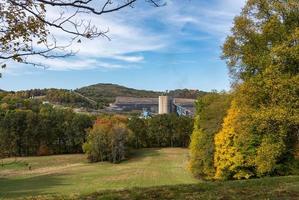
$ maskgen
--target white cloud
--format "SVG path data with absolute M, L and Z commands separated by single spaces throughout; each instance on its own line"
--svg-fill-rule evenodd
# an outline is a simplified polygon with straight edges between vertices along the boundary
M 107 60 L 108 58 L 112 62 L 122 62 L 124 67 L 129 63 L 138 63 L 143 61 L 144 57 L 139 54 L 142 52 L 155 51 L 167 46 L 166 42 L 164 42 L 163 36 L 153 32 L 150 33 L 144 26 L 139 26 L 143 19 L 135 20 L 136 23 L 127 22 L 126 16 L 130 13 L 114 13 L 113 15 L 99 16 L 94 16 L 90 15 L 86 16 L 78 16 L 79 18 L 91 20 L 91 23 L 97 25 L 101 30 L 105 31 L 109 29 L 108 36 L 112 40 L 102 37 L 91 40 L 85 39 L 81 39 L 81 43 L 75 43 L 68 49 L 77 52 L 76 57 L 77 60 L 81 60 L 75 68 L 78 69 L 89 69 L 94 67 L 83 66 L 82 63 L 89 63 L 85 60 L 96 60 L 99 64 L 99 60 L 103 59 Z M 70 40 L 70 35 L 63 32 L 57 29 L 51 29 L 51 33 L 55 36 L 59 44 L 68 44 Z M 53 65 L 60 63 L 59 68 L 61 70 L 68 70 L 73 67 L 59 61 L 56 62 L 52 60 L 50 61 L 44 61 L 43 64 L 47 65 L 51 69 L 58 69 Z M 115 64 L 110 64 L 106 63 L 103 65 L 102 61 L 100 65 L 96 65 L 92 62 L 93 66 L 104 66 L 107 68 L 115 68 Z M 51 9 L 49 12 L 49 18 L 53 19 L 57 15 L 57 11 Z M 134 9 L 130 9 L 131 12 L 134 13 Z M 31 61 L 37 61 L 35 57 Z
M 112 58 L 128 62 L 134 62 L 132 63 L 136 62 L 140 62 L 144 60 L 144 57 L 142 56 L 117 56 L 117 55 Z
M 45 67 L 46 65 L 46 70 L 60 71 L 77 70 L 86 70 L 99 68 L 102 69 L 116 69 L 125 68 L 128 66 L 118 64 L 114 64 L 112 63 L 99 61 L 95 59 L 69 59 L 50 59 L 42 60 L 36 57 L 35 62 L 40 63 L 42 63 Z

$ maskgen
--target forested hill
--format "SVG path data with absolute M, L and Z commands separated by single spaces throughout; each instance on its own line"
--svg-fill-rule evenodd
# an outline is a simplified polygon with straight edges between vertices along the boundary
M 134 88 L 129 88 L 122 86 L 114 84 L 104 84 L 102 83 L 98 84 L 92 85 L 78 89 L 75 91 L 98 102 L 102 102 L 109 103 L 114 101 L 117 96 L 141 97 L 155 97 L 160 96 L 161 92 L 150 91 L 133 89 Z
M 96 103 L 93 103 L 79 94 L 73 92 L 69 90 L 63 89 L 57 89 L 51 88 L 53 89 L 36 89 L 26 90 L 14 92 L 15 91 L 5 92 L 1 92 L 0 90 L 0 104 L 4 103 L 15 104 L 19 104 L 25 100 L 36 100 L 41 102 L 43 101 L 47 101 L 53 104 L 56 104 L 68 107 L 77 107 L 77 108 L 81 107 L 88 108 L 97 108 L 97 107 Z
M 196 90 L 184 89 L 177 89 L 175 90 L 171 90 L 168 95 L 173 97 L 176 98 L 182 98 L 197 99 L 197 98 L 202 96 L 208 93 L 208 92 Z
M 101 83 L 98 84 L 80 88 L 73 91 L 72 90 L 60 89 L 50 88 L 52 89 L 35 89 L 13 92 L 14 91 L 8 92 L 0 89 L 0 103 L 4 103 L 12 101 L 19 101 L 16 99 L 37 99 L 41 101 L 48 101 L 54 104 L 58 104 L 69 107 L 99 108 L 102 108 L 110 103 L 114 102 L 116 97 L 120 96 L 135 97 L 141 97 L 156 98 L 164 93 L 159 91 L 140 90 L 114 84 L 105 84 Z M 169 91 L 169 95 L 176 98 L 188 98 L 195 99 L 200 96 L 201 96 L 207 93 L 202 91 L 197 90 L 181 89 Z
M 100 83 L 98 84 L 92 85 L 75 90 L 77 92 L 83 95 L 100 103 L 107 103 L 114 102 L 115 98 L 118 96 L 139 97 L 154 97 L 152 98 L 158 97 L 158 96 L 163 94 L 165 92 L 156 91 L 144 90 L 140 90 L 126 87 L 115 84 L 106 84 Z M 179 89 L 175 90 L 169 91 L 169 95 L 178 98 L 190 98 L 195 99 L 199 96 L 206 94 L 206 92 L 201 91 L 197 90 Z

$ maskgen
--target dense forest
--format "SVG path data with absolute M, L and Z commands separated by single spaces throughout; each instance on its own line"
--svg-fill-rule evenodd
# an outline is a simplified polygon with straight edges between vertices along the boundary
M 107 160 L 113 162 L 118 162 L 126 158 L 127 151 L 131 148 L 162 147 L 186 147 L 188 146 L 193 127 L 193 119 L 188 117 L 181 117 L 174 114 L 166 115 L 159 115 L 146 119 L 142 119 L 136 116 L 102 115 L 96 116 L 74 113 L 71 108 L 61 107 L 56 107 L 51 104 L 45 104 L 38 99 L 32 98 L 23 98 L 29 94 L 22 92 L 16 93 L 0 93 L 0 147 L 1 157 L 43 155 L 61 154 L 70 153 L 78 153 L 82 152 L 82 144 L 85 152 L 89 155 L 88 158 L 92 161 L 102 161 Z M 56 99 L 57 90 L 49 90 L 56 93 L 51 98 Z M 37 94 L 43 94 L 39 90 Z M 119 156 L 120 152 L 123 155 Z

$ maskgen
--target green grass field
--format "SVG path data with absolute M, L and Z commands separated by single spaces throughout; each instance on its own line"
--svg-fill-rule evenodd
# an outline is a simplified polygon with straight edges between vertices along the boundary
M 17 158 L 16 162 L 14 158 L 4 160 L 4 167 L 0 167 L 0 198 L 8 198 L 23 197 L 35 195 L 43 195 L 60 194 L 67 195 L 88 194 L 92 192 L 110 189 L 120 189 L 138 187 L 144 187 L 164 185 L 187 184 L 199 182 L 187 172 L 186 167 L 188 150 L 179 148 L 168 148 L 164 149 L 149 149 L 139 150 L 134 153 L 129 160 L 119 164 L 101 163 L 96 163 L 92 164 L 87 162 L 85 155 L 65 155 L 57 156 L 37 157 Z M 31 170 L 28 169 L 31 165 Z
M 5 159 L 2 168 L 0 162 L 0 199 L 77 199 L 86 199 L 90 200 L 97 199 L 122 199 L 126 200 L 133 199 L 216 199 L 299 199 L 299 177 L 295 176 L 272 178 L 267 178 L 243 181 L 211 182 L 200 181 L 193 178 L 186 169 L 188 154 L 187 149 L 175 148 L 166 148 L 164 149 L 146 149 L 135 151 L 129 160 L 119 164 L 101 163 L 92 164 L 87 162 L 84 155 L 68 155 L 37 157 L 17 158 Z

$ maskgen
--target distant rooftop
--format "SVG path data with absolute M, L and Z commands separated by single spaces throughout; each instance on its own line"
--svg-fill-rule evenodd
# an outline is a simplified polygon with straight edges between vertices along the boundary
M 158 98 L 144 98 L 126 97 L 116 97 L 115 103 L 113 104 L 158 104 Z M 176 98 L 173 99 L 176 104 L 183 105 L 193 105 L 195 101 L 195 99 Z
M 174 101 L 175 103 L 181 105 L 179 104 L 186 105 L 188 104 L 193 105 L 194 104 L 196 100 L 195 99 L 191 99 L 179 98 L 174 98 Z
M 158 98 L 143 98 L 127 97 L 116 97 L 115 103 L 113 104 L 158 104 Z

